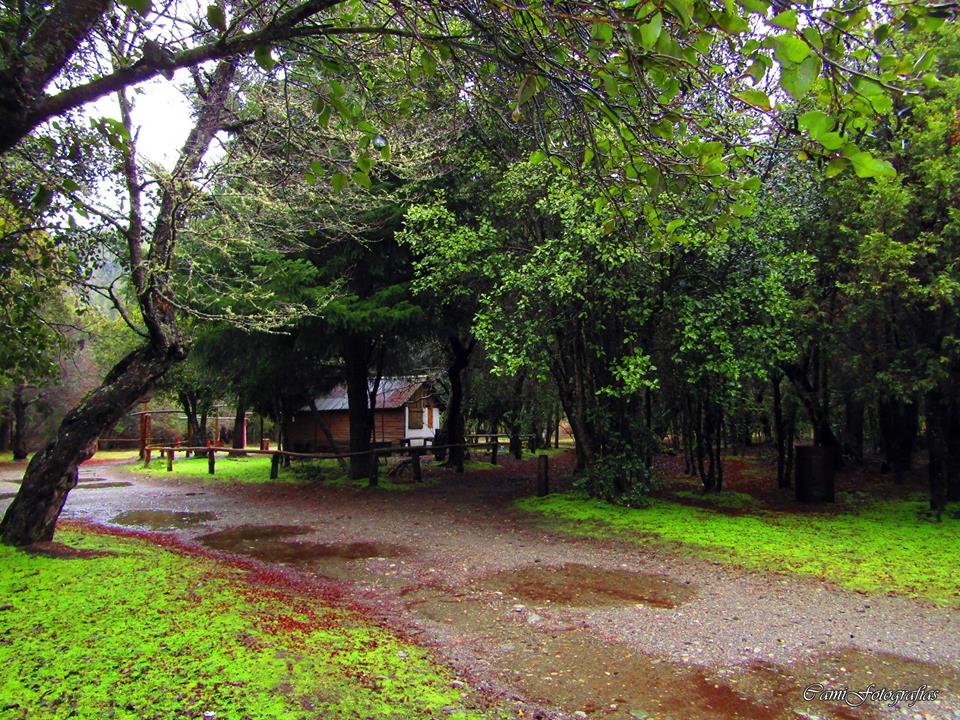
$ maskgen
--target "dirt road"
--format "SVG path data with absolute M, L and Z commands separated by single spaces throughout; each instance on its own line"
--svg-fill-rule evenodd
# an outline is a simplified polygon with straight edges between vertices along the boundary
M 63 517 L 169 532 L 218 552 L 236 553 L 330 579 L 384 621 L 403 628 L 469 677 L 472 684 L 517 706 L 517 716 L 555 718 L 841 718 L 864 717 L 960 718 L 960 624 L 956 613 L 907 599 L 846 592 L 816 581 L 761 574 L 691 558 L 659 546 L 575 539 L 553 531 L 536 518 L 510 509 L 510 501 L 527 490 L 532 461 L 462 476 L 445 475 L 439 485 L 403 492 L 325 488 L 321 485 L 238 485 L 146 479 L 117 465 L 84 465 L 80 486 L 71 494 Z M 938 696 L 912 704 L 857 700 L 869 686 L 909 692 L 924 684 Z M 17 485 L 0 481 L 0 507 L 5 507 Z M 826 691 L 847 689 L 846 699 L 819 699 L 817 683 Z M 16 479 L 9 470 L 0 480 Z

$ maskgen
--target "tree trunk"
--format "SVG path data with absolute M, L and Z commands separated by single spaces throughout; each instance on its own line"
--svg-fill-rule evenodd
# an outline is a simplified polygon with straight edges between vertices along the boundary
M 349 453 L 365 453 L 371 449 L 371 435 L 374 421 L 369 406 L 369 381 L 368 376 L 370 352 L 369 342 L 366 338 L 352 336 L 344 341 L 344 358 L 346 373 L 349 422 Z M 370 457 L 366 455 L 351 455 L 349 463 L 349 478 L 360 479 L 368 478 L 370 474 Z
M 21 546 L 52 539 L 56 521 L 71 489 L 76 485 L 79 464 L 92 455 L 98 437 L 104 430 L 113 426 L 154 384 L 179 358 L 178 354 L 167 353 L 159 354 L 149 345 L 132 352 L 119 362 L 96 390 L 67 414 L 60 426 L 57 436 L 42 450 L 35 455 L 27 467 L 20 490 L 0 522 L 0 539 L 7 544 Z
M 3 415 L 0 418 L 0 452 L 5 452 L 11 450 L 12 430 L 12 420 L 9 416 Z
M 857 463 L 863 462 L 864 423 L 864 403 L 855 397 L 853 393 L 848 393 L 845 397 L 845 418 L 843 436 L 844 451 Z
M 778 373 L 771 373 L 770 378 L 772 390 L 773 427 L 777 451 L 777 479 L 779 488 L 789 488 L 788 476 L 786 471 L 787 467 L 786 448 L 786 439 L 782 402 L 781 382 L 782 376 Z
M 835 448 L 835 458 L 841 458 L 839 444 L 831 428 L 828 395 L 824 386 L 826 379 L 826 373 L 819 370 L 819 354 L 815 352 L 817 360 L 814 364 L 815 383 L 811 383 L 807 373 L 808 367 L 795 364 L 784 364 L 782 369 L 787 378 L 791 381 L 795 394 L 803 405 L 808 415 L 813 431 L 813 441 L 815 446 Z
M 198 403 L 192 393 L 184 392 L 179 392 L 178 397 L 187 419 L 187 445 L 195 447 L 202 444 L 200 433 L 200 426 L 197 413 L 197 407 Z
M 512 390 L 512 396 L 510 400 L 510 411 L 508 415 L 509 447 L 511 455 L 517 460 L 522 459 L 522 448 L 521 433 L 523 409 L 523 388 L 526 374 L 524 370 L 520 370 L 515 377 Z
M 18 383 L 14 388 L 12 404 L 13 416 L 13 428 L 12 447 L 13 459 L 18 461 L 26 459 L 28 455 L 25 442 L 26 413 L 28 405 L 24 397 L 24 393 L 25 387 L 23 383 Z
M 714 451 L 713 465 L 715 474 L 715 490 L 719 492 L 723 489 L 723 473 L 722 446 L 724 419 L 723 407 L 716 403 L 714 412 L 715 426 L 715 437 L 716 441 Z
M 938 519 L 946 508 L 948 484 L 949 450 L 947 446 L 947 437 L 949 421 L 949 415 L 943 395 L 939 390 L 933 389 L 926 394 L 926 412 L 927 442 L 929 457 L 928 475 L 929 479 L 929 499 L 930 507 L 937 515 Z
M 903 402 L 893 399 L 880 401 L 878 411 L 881 440 L 887 464 L 894 474 L 894 479 L 897 484 L 905 482 L 905 473 L 911 469 L 913 453 L 919 426 L 918 407 L 914 401 Z
M 450 448 L 447 465 L 454 468 L 457 472 L 462 472 L 465 456 L 465 450 L 462 446 L 465 442 L 465 426 L 463 408 L 463 373 L 469 365 L 469 360 L 476 343 L 475 338 L 470 338 L 466 344 L 456 335 L 450 335 L 449 339 L 453 360 L 447 369 L 447 375 L 450 386 L 450 397 L 444 424 L 445 432 L 444 441 L 448 444 L 458 446 Z
M 245 399 L 241 395 L 237 401 L 237 405 L 235 413 L 235 418 L 232 435 L 232 448 L 236 450 L 245 450 L 245 439 L 244 424 L 246 420 L 246 412 L 247 408 Z

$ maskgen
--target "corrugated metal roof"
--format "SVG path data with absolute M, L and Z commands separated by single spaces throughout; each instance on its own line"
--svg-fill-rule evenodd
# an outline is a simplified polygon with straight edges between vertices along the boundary
M 427 379 L 423 377 L 396 377 L 381 379 L 378 389 L 376 407 L 382 409 L 394 409 L 402 407 Z M 347 394 L 347 389 L 345 385 L 338 385 L 326 395 L 316 398 L 315 403 L 318 411 L 340 411 L 349 409 Z M 371 378 L 368 382 L 368 392 L 372 391 L 374 382 Z

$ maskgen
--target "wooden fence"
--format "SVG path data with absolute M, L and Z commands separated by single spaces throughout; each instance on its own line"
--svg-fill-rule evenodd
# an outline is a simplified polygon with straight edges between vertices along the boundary
M 336 459 L 341 460 L 363 456 L 369 458 L 369 469 L 368 482 L 371 487 L 376 486 L 378 482 L 380 460 L 393 455 L 408 455 L 414 482 L 422 482 L 421 457 L 439 450 L 447 450 L 458 448 L 488 451 L 491 464 L 497 465 L 500 436 L 490 435 L 492 441 L 442 445 L 413 445 L 377 447 L 367 451 L 349 453 L 302 453 L 286 451 L 257 450 L 210 446 L 197 447 L 168 445 L 147 447 L 144 453 L 144 467 L 150 467 L 153 451 L 160 451 L 160 458 L 165 458 L 167 471 L 172 473 L 177 452 L 192 453 L 196 456 L 206 455 L 208 462 L 208 474 L 215 474 L 217 452 L 228 456 L 245 455 L 271 455 L 270 480 L 278 479 L 281 463 L 289 464 L 290 459 L 309 460 Z M 548 456 L 540 455 L 536 490 L 538 494 L 547 494 Z

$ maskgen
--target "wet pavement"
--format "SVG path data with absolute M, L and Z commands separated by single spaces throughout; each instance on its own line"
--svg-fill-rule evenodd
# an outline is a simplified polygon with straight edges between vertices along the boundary
M 960 634 L 955 611 L 934 608 L 906 599 L 848 593 L 815 581 L 767 576 L 679 556 L 659 548 L 577 540 L 549 533 L 524 516 L 507 511 L 506 501 L 526 487 L 526 479 L 505 474 L 461 479 L 410 493 L 329 489 L 317 484 L 264 486 L 200 485 L 139 476 L 114 467 L 89 471 L 85 484 L 98 492 L 72 492 L 63 516 L 170 532 L 219 553 L 231 553 L 337 581 L 356 599 L 409 632 L 525 717 L 566 718 L 960 718 Z M 914 704 L 856 700 L 870 687 L 914 691 L 923 684 L 939 693 Z M 0 482 L 0 491 L 15 492 L 17 485 Z
M 133 510 L 120 513 L 110 519 L 110 523 L 122 526 L 135 527 L 158 531 L 185 529 L 216 520 L 217 514 L 210 512 L 201 512 L 154 510 Z

